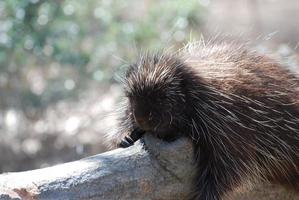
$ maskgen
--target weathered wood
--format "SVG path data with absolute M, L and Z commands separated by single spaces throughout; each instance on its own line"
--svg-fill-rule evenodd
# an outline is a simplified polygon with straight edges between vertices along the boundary
M 171 143 L 167 143 L 150 136 L 146 136 L 143 140 L 145 145 L 140 142 L 129 148 L 123 149 L 118 149 L 91 157 L 76 161 L 42 169 L 15 173 L 7 173 L 0 176 L 0 199 L 10 199 L 14 198 L 19 199 L 82 199 L 183 199 L 186 195 L 190 188 L 189 185 L 192 174 L 192 147 L 190 143 L 187 139 L 181 139 Z
M 25 200 L 46 199 L 64 200 L 73 199 L 84 199 L 89 200 L 99 199 L 103 200 L 124 199 L 136 200 L 151 199 L 167 200 L 176 199 L 185 199 L 189 191 L 190 191 L 194 169 L 192 158 L 192 145 L 188 139 L 180 139 L 171 143 L 164 142 L 149 135 L 145 135 L 142 142 L 137 142 L 134 146 L 124 149 L 118 149 L 80 160 L 51 167 L 23 172 L 11 173 L 7 173 L 0 175 L 0 199 L 3 200 L 21 199 Z M 298 196 L 276 186 L 263 184 L 257 186 L 254 190 L 248 191 L 244 190 L 229 197 L 230 200 L 299 200 Z

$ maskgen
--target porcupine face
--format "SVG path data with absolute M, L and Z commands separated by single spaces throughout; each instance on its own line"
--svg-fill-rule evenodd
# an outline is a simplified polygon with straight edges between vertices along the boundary
M 126 81 L 125 85 L 126 95 L 129 101 L 129 110 L 133 115 L 136 125 L 141 129 L 158 135 L 162 137 L 175 129 L 183 114 L 185 98 L 183 91 L 183 84 L 180 69 L 183 67 L 181 62 L 170 57 L 153 55 L 155 56 L 145 55 L 135 64 L 131 66 L 126 75 Z

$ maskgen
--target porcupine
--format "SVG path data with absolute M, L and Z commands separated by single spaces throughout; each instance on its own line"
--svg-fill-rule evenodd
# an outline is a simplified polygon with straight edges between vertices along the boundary
M 118 130 L 117 137 L 122 139 L 118 141 L 120 147 L 130 146 L 144 134 L 152 134 L 166 141 L 171 141 L 181 136 L 191 138 L 194 148 L 194 157 L 196 165 L 196 175 L 194 179 L 194 187 L 189 199 L 208 200 L 218 200 L 247 180 L 260 180 L 283 185 L 298 191 L 299 185 L 299 79 L 290 71 L 268 57 L 251 50 L 243 45 L 238 45 L 224 42 L 220 44 L 206 45 L 199 43 L 189 44 L 182 50 L 172 54 L 160 52 L 152 54 L 146 53 L 140 56 L 137 62 L 129 67 L 124 79 L 124 88 L 127 100 Z

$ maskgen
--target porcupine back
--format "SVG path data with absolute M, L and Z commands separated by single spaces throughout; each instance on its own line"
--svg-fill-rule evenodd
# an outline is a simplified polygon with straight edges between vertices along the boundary
M 198 138 L 198 151 L 201 155 L 206 153 L 214 157 L 220 171 L 216 172 L 236 177 L 227 177 L 232 186 L 237 185 L 244 179 L 261 179 L 289 186 L 298 191 L 299 185 L 299 81 L 295 74 L 280 66 L 276 61 L 249 50 L 242 46 L 224 43 L 220 45 L 207 45 L 189 44 L 182 52 L 184 61 L 200 79 L 199 84 L 204 84 L 206 88 L 196 95 L 195 99 L 199 99 L 195 105 L 197 114 L 202 127 L 203 138 Z M 196 138 L 194 131 L 192 138 Z M 232 182 L 235 178 L 236 183 Z

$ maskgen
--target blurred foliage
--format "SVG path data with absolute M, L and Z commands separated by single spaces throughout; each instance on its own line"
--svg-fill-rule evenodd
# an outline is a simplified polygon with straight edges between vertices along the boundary
M 198 31 L 204 11 L 204 1 L 192 0 L 187 1 L 181 0 L 168 0 L 164 1 L 154 0 L 146 0 L 142 1 L 134 0 L 119 0 L 115 1 L 109 0 L 91 0 L 84 2 L 77 0 L 7 0 L 0 2 L 0 79 L 1 99 L 0 108 L 4 109 L 8 107 L 45 107 L 50 103 L 69 97 L 75 97 L 80 90 L 84 90 L 91 84 L 96 82 L 105 83 L 112 81 L 113 74 L 121 65 L 126 64 L 120 59 L 129 60 L 135 56 L 139 47 L 150 49 L 160 48 L 168 43 L 182 42 L 188 40 L 190 30 Z
M 117 81 L 117 76 L 123 72 L 129 61 L 133 61 L 138 54 L 139 49 L 152 50 L 184 43 L 190 39 L 190 32 L 196 33 L 194 37 L 200 34 L 200 27 L 206 8 L 208 0 L 99 0 L 90 0 L 86 1 L 74 0 L 0 0 L 0 152 L 4 155 L 0 157 L 0 171 L 16 171 L 30 169 L 67 161 L 104 151 L 103 138 L 101 134 L 106 133 L 106 128 L 113 127 L 113 120 L 103 118 L 109 111 L 113 110 L 120 93 L 119 87 L 114 86 Z

